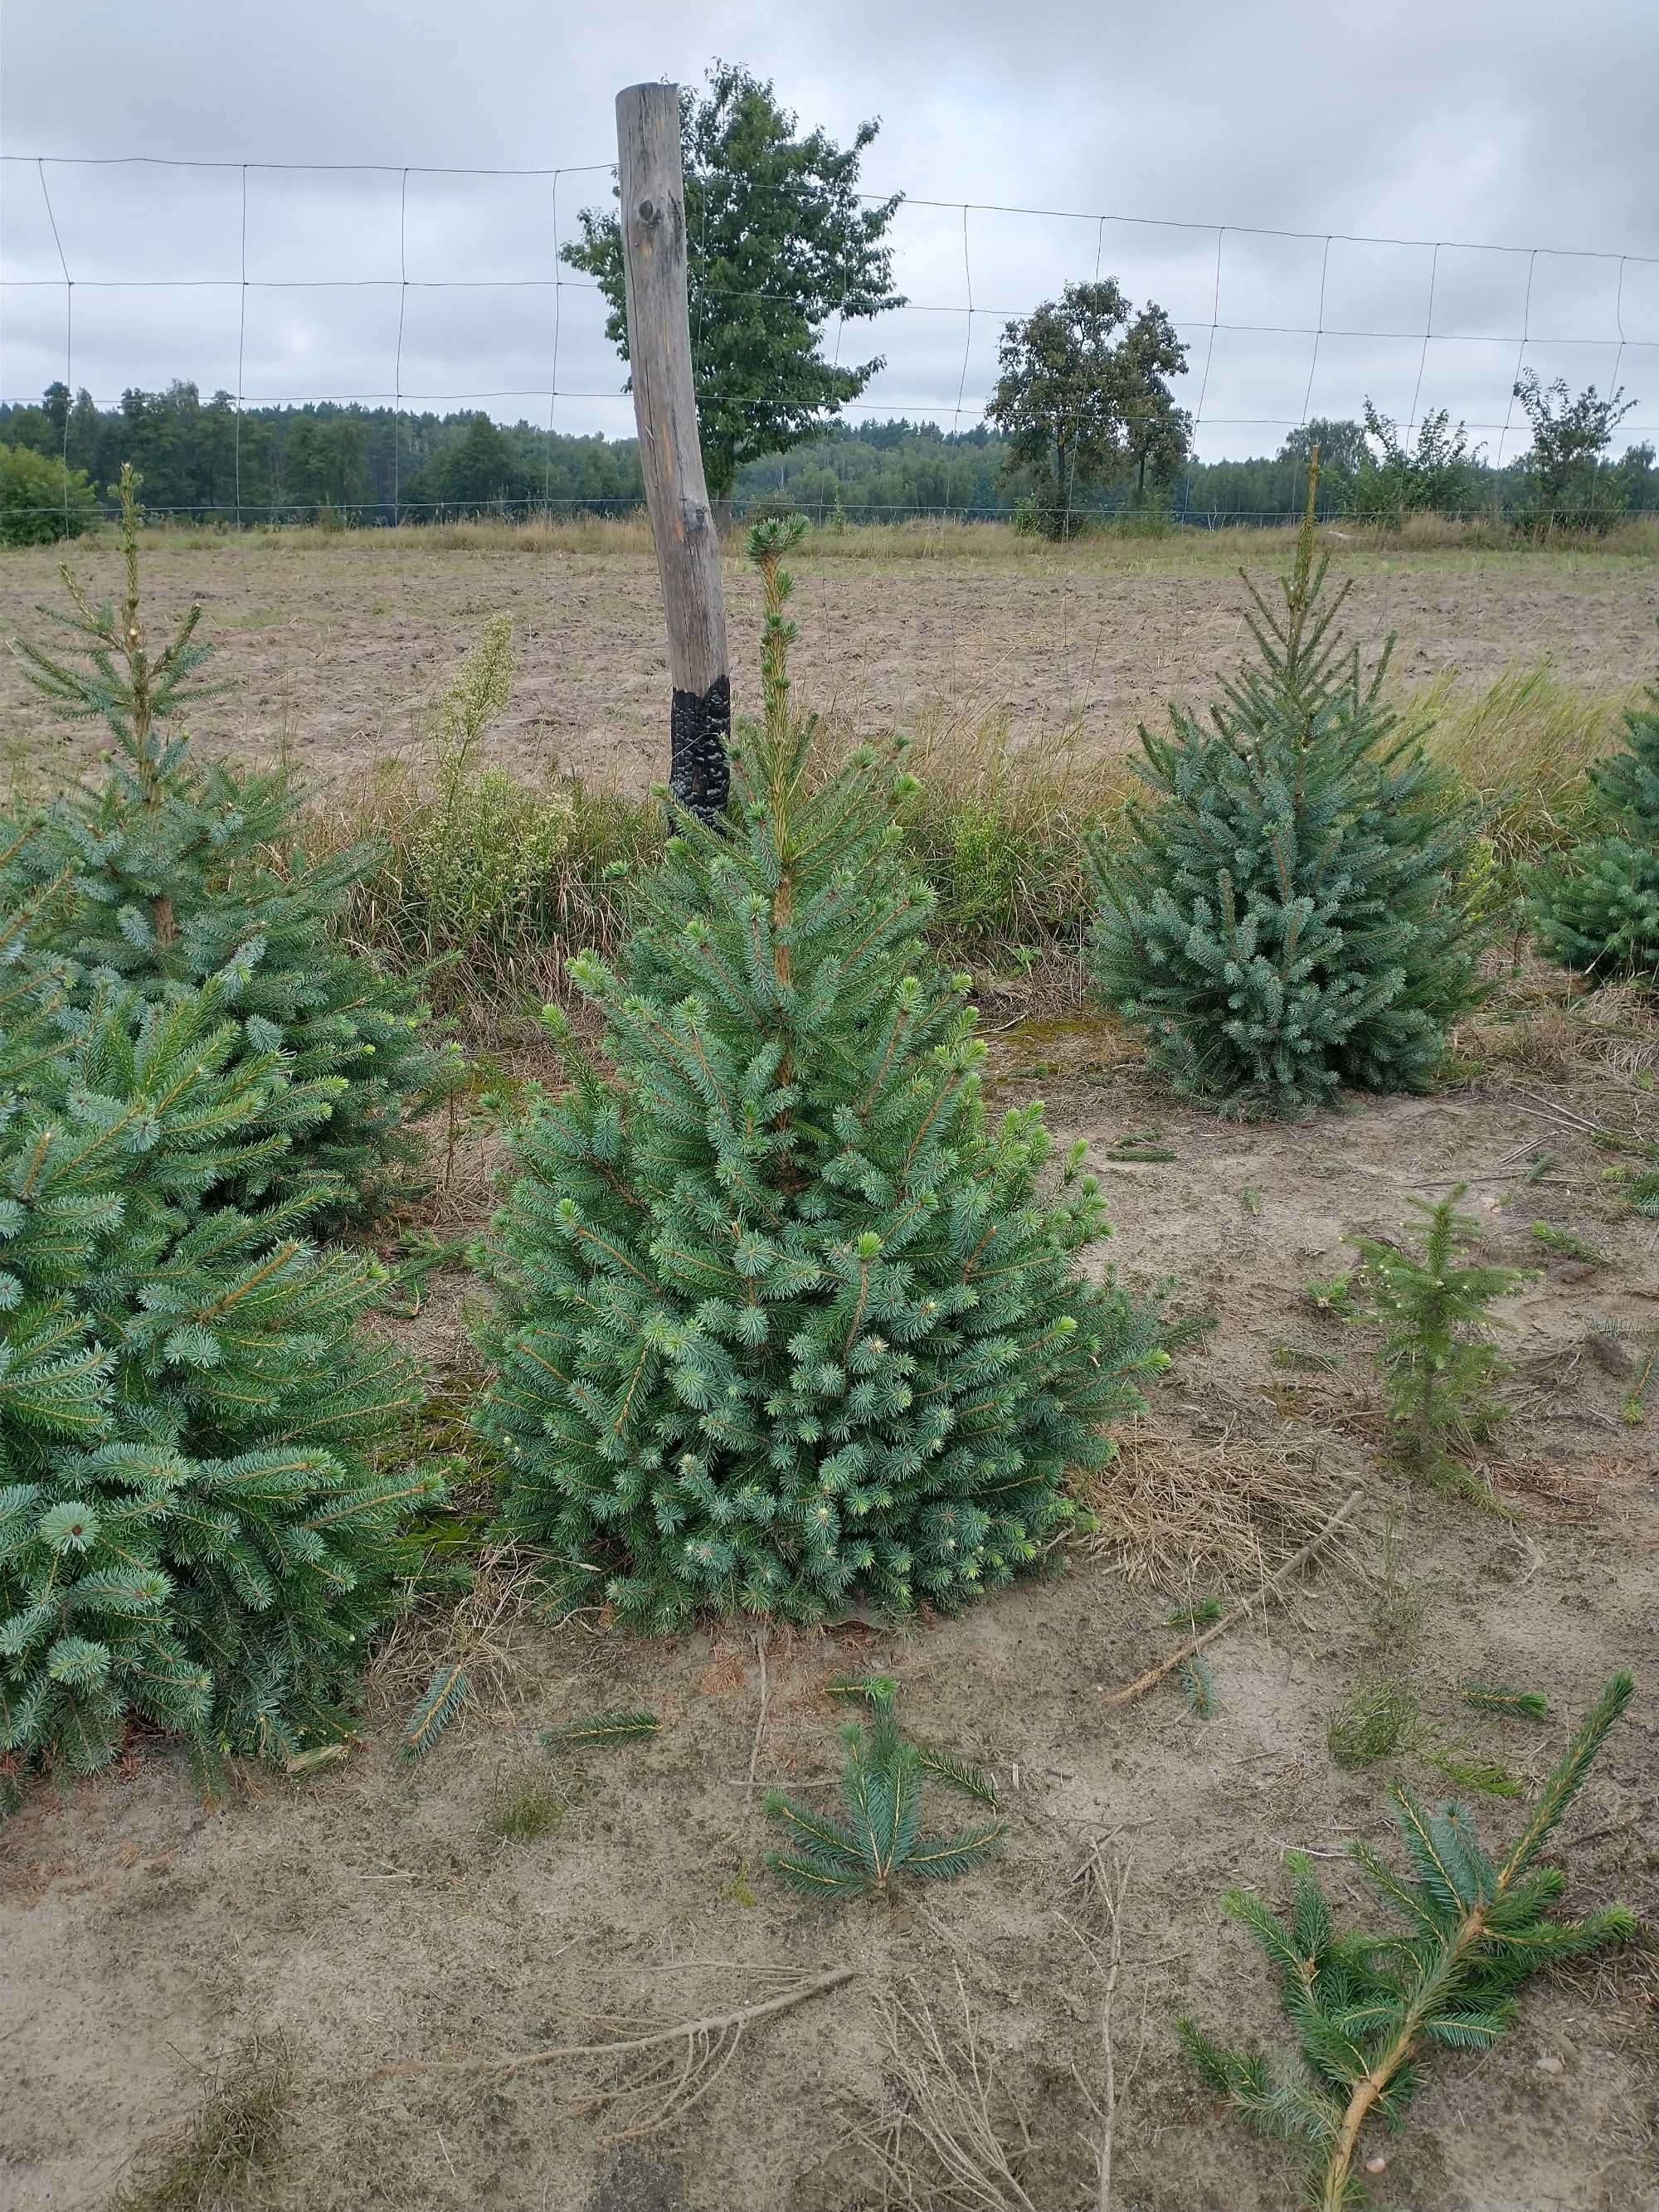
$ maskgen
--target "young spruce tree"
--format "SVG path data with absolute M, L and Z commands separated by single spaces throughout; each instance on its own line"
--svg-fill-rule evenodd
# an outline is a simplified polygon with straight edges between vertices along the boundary
M 1150 813 L 1132 807 L 1123 843 L 1097 848 L 1092 865 L 1103 903 L 1091 939 L 1092 972 L 1105 999 L 1146 1034 L 1148 1059 L 1183 1092 L 1245 1112 L 1297 1113 L 1332 1102 L 1340 1084 L 1381 1091 L 1422 1091 L 1443 1056 L 1447 1024 L 1477 1000 L 1481 932 L 1468 889 L 1475 823 L 1449 775 L 1431 763 L 1380 696 L 1389 649 L 1367 684 L 1334 629 L 1348 586 L 1322 605 L 1329 558 L 1312 555 L 1316 455 L 1294 563 L 1278 611 L 1249 585 L 1258 657 L 1228 684 L 1208 726 L 1178 707 L 1164 737 L 1143 728 L 1140 772 L 1160 801 Z
M 72 963 L 82 1005 L 112 974 L 154 1001 L 213 977 L 235 977 L 234 1009 L 250 1055 L 283 1054 L 292 1083 L 319 1105 L 308 1133 L 238 1194 L 251 1200 L 270 1189 L 315 1185 L 319 1169 L 338 1179 L 334 1212 L 374 1206 L 391 1176 L 421 1156 L 410 1121 L 451 1082 L 452 1060 L 431 1044 L 420 991 L 351 952 L 330 933 L 330 921 L 376 858 L 368 846 L 312 861 L 298 852 L 279 867 L 272 852 L 292 843 L 304 796 L 285 769 L 250 773 L 195 761 L 178 718 L 209 689 L 193 679 L 210 649 L 195 640 L 201 609 L 192 605 L 167 647 L 152 655 L 141 617 L 136 475 L 125 467 L 119 484 L 125 586 L 121 605 L 92 605 L 64 566 L 72 614 L 47 614 L 68 638 L 58 653 L 22 638 L 14 647 L 27 679 L 70 720 L 103 720 L 115 740 L 101 786 L 66 793 L 37 817 L 0 823 L 0 897 L 11 905 L 54 886 L 36 942 Z
M 957 1604 L 1036 1562 L 1072 1510 L 1060 1488 L 1066 1467 L 1106 1461 L 1105 1419 L 1139 1403 L 1131 1377 L 1158 1363 L 1156 1312 L 1079 1273 L 1079 1255 L 1106 1232 L 1101 1200 L 1074 1148 L 1054 1190 L 1040 1188 L 1051 1144 L 1036 1105 L 987 1125 L 966 979 L 939 977 L 919 942 L 931 896 L 903 868 L 892 815 L 903 741 L 863 746 L 820 788 L 808 775 L 810 726 L 790 714 L 784 555 L 805 529 L 799 518 L 750 533 L 764 587 L 763 717 L 732 745 L 734 807 L 720 826 L 684 820 L 641 904 L 620 975 L 588 956 L 572 972 L 607 1016 L 608 1079 L 559 1025 L 573 1087 L 535 1112 L 517 1142 L 522 1173 L 497 1221 L 490 1261 L 503 1296 L 485 1345 L 501 1369 L 480 1419 L 508 1459 L 507 1525 L 565 1560 L 605 1570 L 607 1594 L 629 1620 L 665 1628 L 707 1607 L 812 1621 L 858 1598 L 885 1607 Z
M 1543 951 L 1565 964 L 1604 978 L 1635 975 L 1659 983 L 1659 689 L 1650 689 L 1647 703 L 1626 711 L 1627 747 L 1590 769 L 1590 781 L 1613 820 L 1605 834 L 1586 838 L 1564 854 L 1551 856 L 1538 866 L 1530 883 L 1530 908 Z
M 367 1635 L 395 1602 L 393 1535 L 413 1500 L 436 1492 L 430 1474 L 378 1468 L 374 1450 L 416 1397 L 413 1372 L 398 1352 L 355 1334 L 356 1319 L 378 1294 L 384 1272 L 358 1253 L 319 1257 L 304 1235 L 319 1190 L 297 1188 L 257 1213 L 213 1201 L 287 1152 L 292 1100 L 275 1055 L 249 1055 L 239 1023 L 227 1016 L 246 975 L 149 1004 L 106 981 L 80 1011 L 63 1006 L 58 970 L 31 962 L 10 925 L 0 950 L 0 1754 L 86 1772 L 109 1760 L 132 1719 L 187 1737 L 209 1762 L 225 1749 L 286 1759 L 341 1732 L 341 1698 L 361 1665 Z

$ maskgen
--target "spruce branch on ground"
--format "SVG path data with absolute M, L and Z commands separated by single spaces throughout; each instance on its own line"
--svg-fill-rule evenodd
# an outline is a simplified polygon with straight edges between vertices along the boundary
M 1007 1832 L 1000 1819 L 976 1829 L 940 1838 L 921 1835 L 925 1778 L 930 1775 L 962 1792 L 995 1804 L 994 1793 L 977 1769 L 912 1742 L 899 1727 L 890 1689 L 865 1692 L 871 1711 L 866 1723 L 851 1722 L 842 1731 L 848 1754 L 841 1787 L 846 1817 L 842 1819 L 775 1790 L 763 1800 L 767 1814 L 787 1829 L 791 1847 L 768 1856 L 768 1865 L 794 1887 L 817 1897 L 890 1896 L 904 1877 L 932 1881 L 967 1873 L 986 1858 Z
M 1516 2018 L 1519 1988 L 1541 1968 L 1629 1938 L 1635 1916 L 1622 1904 L 1602 1908 L 1574 1923 L 1548 1917 L 1566 1881 L 1559 1869 L 1535 1864 L 1634 1690 L 1631 1676 L 1614 1675 L 1539 1793 L 1509 1854 L 1496 1864 L 1485 1855 L 1467 1812 L 1453 1802 L 1430 1812 L 1403 1784 L 1395 1787 L 1393 1812 L 1410 1869 L 1404 1874 L 1363 1843 L 1349 1846 L 1356 1865 L 1406 1929 L 1406 1933 L 1341 1932 L 1304 1855 L 1291 1855 L 1291 1908 L 1282 1920 L 1254 1893 L 1230 1892 L 1224 1905 L 1249 1928 L 1279 1975 L 1282 2004 L 1297 2033 L 1297 2053 L 1279 2062 L 1214 2042 L 1190 2020 L 1179 2023 L 1182 2042 L 1206 2078 L 1261 2130 L 1299 2147 L 1308 2163 L 1308 2202 L 1328 2212 L 1364 2201 L 1353 2165 L 1369 2120 L 1398 2123 L 1433 2048 L 1485 2051 Z

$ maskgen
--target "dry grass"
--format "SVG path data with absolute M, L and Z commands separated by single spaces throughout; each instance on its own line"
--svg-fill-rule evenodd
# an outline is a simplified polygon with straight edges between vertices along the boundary
M 1412 696 L 1406 713 L 1408 729 L 1422 732 L 1429 754 L 1450 768 L 1486 810 L 1496 857 L 1504 866 L 1525 860 L 1577 836 L 1594 812 L 1594 795 L 1585 779 L 1589 766 L 1620 746 L 1623 714 L 1639 695 L 1633 690 L 1587 690 L 1563 682 L 1546 660 L 1508 669 L 1488 687 L 1469 687 L 1452 670 Z
M 872 562 L 960 560 L 1098 568 L 1152 565 L 1232 568 L 1239 562 L 1286 556 L 1295 540 L 1293 526 L 1244 524 L 1214 529 L 1198 525 L 1104 524 L 1061 544 L 1017 532 L 1007 523 L 928 515 L 875 524 L 828 520 L 812 532 L 810 556 Z M 438 550 L 530 556 L 652 554 L 653 542 L 642 509 L 621 515 L 534 512 L 457 520 L 339 529 L 295 524 L 256 526 L 242 533 L 254 545 L 304 549 L 362 549 L 418 555 Z M 1504 553 L 1535 562 L 1580 556 L 1650 559 L 1659 553 L 1659 515 L 1632 516 L 1605 534 L 1560 533 L 1540 541 L 1497 518 L 1452 519 L 1419 514 L 1399 526 L 1338 520 L 1321 532 L 1342 556 L 1377 557 L 1417 553 Z M 182 522 L 149 526 L 145 538 L 172 547 L 218 544 L 232 534 L 228 530 Z M 740 519 L 727 538 L 727 558 L 742 561 L 744 528 Z M 85 546 L 107 541 L 101 528 L 82 538 Z
M 286 2123 L 293 2090 L 294 2059 L 285 2038 L 279 2033 L 245 2039 L 214 2082 L 196 2117 L 172 2140 L 154 2148 L 143 2176 L 118 2188 L 107 2212 L 230 2212 L 230 2209 L 266 2205 L 273 2201 L 262 2185 Z
M 1088 1551 L 1128 1578 L 1185 1600 L 1224 1588 L 1258 1585 L 1314 1534 L 1329 1516 L 1334 1486 L 1305 1449 L 1231 1441 L 1200 1443 L 1163 1434 L 1139 1419 L 1122 1433 L 1118 1454 L 1103 1470 L 1076 1480 L 1076 1495 L 1099 1525 L 1088 1540 Z

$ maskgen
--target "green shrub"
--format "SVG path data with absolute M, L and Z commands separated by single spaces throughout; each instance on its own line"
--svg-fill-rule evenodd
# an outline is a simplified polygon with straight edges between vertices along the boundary
M 1230 683 L 1208 727 L 1177 708 L 1164 738 L 1143 729 L 1141 773 L 1160 799 L 1150 815 L 1131 806 L 1123 838 L 1095 849 L 1100 911 L 1091 940 L 1091 970 L 1108 1002 L 1146 1033 L 1148 1060 L 1182 1091 L 1246 1112 L 1296 1112 L 1332 1103 L 1341 1083 L 1378 1091 L 1424 1091 L 1443 1058 L 1448 1025 L 1481 995 L 1477 969 L 1486 924 L 1474 905 L 1475 817 L 1379 698 L 1388 654 L 1367 685 L 1333 629 L 1346 589 L 1321 610 L 1328 560 L 1312 564 L 1313 487 L 1280 617 L 1256 592 L 1251 627 L 1261 657 Z
M 459 1075 L 455 1058 L 431 1043 L 420 992 L 350 951 L 330 926 L 377 858 L 366 846 L 312 860 L 301 849 L 272 858 L 295 836 L 304 799 L 284 770 L 241 774 L 222 763 L 198 767 L 176 720 L 204 687 L 194 678 L 209 650 L 194 639 L 201 610 L 193 606 L 165 649 L 152 654 L 143 629 L 137 545 L 136 477 L 122 471 L 125 588 L 121 605 L 93 608 L 66 574 L 75 612 L 58 620 L 74 641 L 61 659 L 27 640 L 15 646 L 26 676 L 69 720 L 102 720 L 116 739 L 101 785 L 65 794 L 37 817 L 0 822 L 0 894 L 14 903 L 50 890 L 36 942 L 70 964 L 76 1002 L 86 1005 L 111 974 L 155 1002 L 216 977 L 251 1056 L 282 1053 L 296 1092 L 316 1108 L 289 1152 L 251 1160 L 238 1200 L 316 1184 L 319 1170 L 336 1180 L 335 1212 L 374 1209 L 392 1180 L 422 1156 L 410 1124 Z
M 0 444 L 0 544 L 18 546 L 53 544 L 81 534 L 97 518 L 98 495 L 82 471 L 66 469 L 61 455 L 41 455 L 27 447 Z
M 339 1735 L 340 1700 L 362 1662 L 366 1637 L 394 1601 L 392 1536 L 411 1499 L 434 1494 L 431 1476 L 376 1469 L 374 1450 L 416 1397 L 411 1368 L 392 1347 L 354 1335 L 354 1322 L 377 1295 L 384 1271 L 357 1253 L 319 1258 L 305 1237 L 317 1195 L 301 1189 L 256 1214 L 215 1202 L 222 1191 L 253 1181 L 252 1164 L 286 1146 L 293 1102 L 276 1055 L 250 1056 L 224 1006 L 236 996 L 234 979 L 151 1006 L 106 984 L 77 1015 L 58 1005 L 56 974 L 22 959 L 0 979 L 0 1751 L 84 1772 L 107 1762 L 133 1719 L 185 1736 L 209 1759 L 225 1749 L 282 1760 Z
M 1602 978 L 1632 975 L 1659 979 L 1659 690 L 1650 690 L 1646 702 L 1626 712 L 1626 749 L 1592 766 L 1589 781 L 1609 821 L 1606 833 L 1585 837 L 1577 847 L 1547 857 L 1533 873 L 1529 885 L 1530 908 L 1542 949 L 1565 963 Z
M 571 972 L 608 1017 L 608 1080 L 561 1030 L 572 1089 L 534 1114 L 517 1142 L 520 1174 L 486 1256 L 502 1303 L 483 1341 L 501 1371 L 480 1418 L 507 1462 L 507 1527 L 561 1560 L 606 1570 L 605 1593 L 629 1620 L 667 1627 L 708 1607 L 817 1620 L 860 1595 L 884 1606 L 955 1605 L 1034 1565 L 1073 1511 L 1060 1488 L 1066 1467 L 1109 1458 L 1102 1421 L 1139 1401 L 1130 1377 L 1158 1363 L 1156 1314 L 1079 1272 L 1076 1256 L 1103 1234 L 1102 1201 L 1072 1157 L 1057 1192 L 1038 1190 L 1050 1143 L 1036 1107 L 985 1126 L 979 1042 L 962 986 L 934 972 L 919 939 L 932 900 L 903 868 L 893 814 L 899 744 L 864 748 L 816 790 L 806 775 L 810 730 L 789 714 L 782 552 L 795 530 L 767 524 L 750 539 L 765 583 L 764 725 L 744 729 L 732 750 L 735 802 L 722 827 L 686 822 L 646 884 L 620 975 L 587 956 Z

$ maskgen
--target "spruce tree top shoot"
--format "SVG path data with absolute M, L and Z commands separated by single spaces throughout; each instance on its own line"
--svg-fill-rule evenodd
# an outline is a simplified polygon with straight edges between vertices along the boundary
M 1424 1090 L 1443 1055 L 1447 1025 L 1477 1000 L 1480 938 L 1468 884 L 1475 823 L 1448 774 L 1431 763 L 1381 697 L 1388 650 L 1367 684 L 1334 627 L 1348 587 L 1322 606 L 1328 561 L 1312 555 L 1317 453 L 1295 561 L 1277 609 L 1249 586 L 1257 656 L 1227 684 L 1208 726 L 1177 707 L 1164 737 L 1143 728 L 1140 772 L 1159 800 L 1149 813 L 1131 808 L 1123 842 L 1096 849 L 1093 866 L 1103 904 L 1092 936 L 1091 968 L 1106 999 L 1146 1034 L 1148 1059 L 1183 1091 L 1249 1112 L 1293 1112 L 1330 1103 L 1342 1083 L 1378 1091 Z
M 574 1087 L 535 1114 L 517 1143 L 523 1172 L 498 1222 L 494 1264 L 505 1297 L 488 1342 L 501 1369 L 482 1420 L 508 1456 L 508 1525 L 567 1560 L 606 1570 L 606 1592 L 631 1619 L 665 1626 L 704 1607 L 816 1620 L 859 1595 L 891 1607 L 957 1603 L 1035 1562 L 1067 1517 L 1062 1471 L 1109 1456 L 1102 1420 L 1138 1401 L 1129 1377 L 1157 1362 L 1154 1316 L 1077 1273 L 1076 1255 L 1105 1232 L 1099 1195 L 1072 1156 L 1053 1194 L 1037 1192 L 1050 1141 L 1035 1105 L 987 1127 L 967 979 L 937 976 L 919 943 L 931 902 L 898 854 L 899 741 L 863 746 L 823 786 L 809 776 L 810 728 L 790 714 L 784 554 L 805 526 L 797 519 L 750 533 L 765 591 L 764 719 L 733 744 L 733 811 L 714 829 L 685 820 L 641 900 L 620 975 L 588 956 L 573 971 L 609 1020 L 610 1081 L 563 1036 Z

